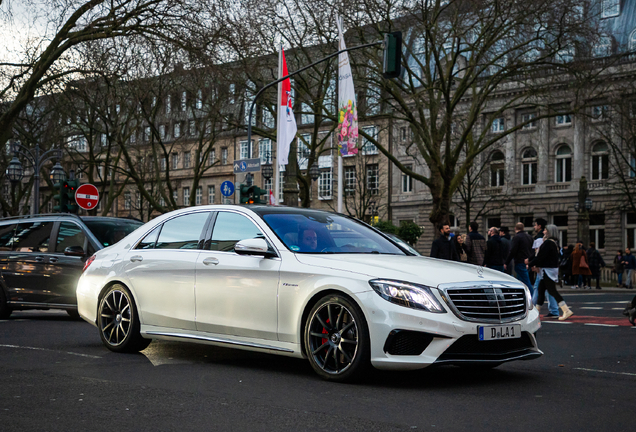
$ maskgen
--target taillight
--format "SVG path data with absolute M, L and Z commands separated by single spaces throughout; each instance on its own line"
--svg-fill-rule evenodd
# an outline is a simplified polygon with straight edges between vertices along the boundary
M 92 255 L 92 256 L 88 258 L 83 268 L 82 272 L 86 271 L 86 270 L 95 259 L 96 257 L 96 255 Z

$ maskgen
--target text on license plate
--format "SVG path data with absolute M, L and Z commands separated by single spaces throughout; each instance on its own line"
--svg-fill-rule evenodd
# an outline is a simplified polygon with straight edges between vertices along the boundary
M 521 325 L 500 325 L 498 326 L 478 326 L 478 337 L 480 341 L 506 339 L 521 338 Z

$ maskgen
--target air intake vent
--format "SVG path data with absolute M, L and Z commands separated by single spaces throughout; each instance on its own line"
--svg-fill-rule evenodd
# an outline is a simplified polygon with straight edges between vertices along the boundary
M 389 334 L 384 347 L 384 351 L 389 354 L 394 355 L 420 355 L 429 345 L 435 336 L 431 334 L 421 332 L 401 330 L 394 330 Z

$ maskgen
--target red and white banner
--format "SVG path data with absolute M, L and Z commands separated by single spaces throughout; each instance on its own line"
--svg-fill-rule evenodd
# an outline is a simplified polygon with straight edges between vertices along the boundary
M 277 165 L 287 165 L 288 161 L 290 144 L 296 135 L 297 129 L 296 121 L 292 109 L 291 86 L 290 79 L 286 79 L 279 84 L 280 98 L 280 102 L 278 116 L 277 143 Z M 285 58 L 284 52 L 281 47 L 281 54 L 282 60 L 281 69 L 279 73 L 281 78 L 288 75 L 288 71 Z
M 86 210 L 90 210 L 94 209 L 97 205 L 99 201 L 99 194 L 98 190 L 95 185 L 89 184 L 84 184 L 79 186 L 75 194 L 75 200 L 78 206 Z

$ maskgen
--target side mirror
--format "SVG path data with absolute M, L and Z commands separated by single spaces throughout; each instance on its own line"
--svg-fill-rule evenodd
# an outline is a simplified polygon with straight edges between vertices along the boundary
M 251 239 L 245 239 L 240 241 L 236 243 L 234 247 L 234 251 L 238 254 L 243 255 L 257 255 L 266 257 L 266 256 L 270 255 L 269 247 L 265 239 L 259 238 L 253 238 Z
M 82 257 L 86 254 L 81 246 L 68 246 L 64 251 L 64 255 L 69 256 L 75 256 Z

